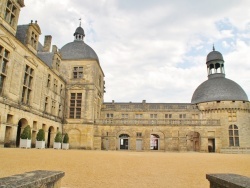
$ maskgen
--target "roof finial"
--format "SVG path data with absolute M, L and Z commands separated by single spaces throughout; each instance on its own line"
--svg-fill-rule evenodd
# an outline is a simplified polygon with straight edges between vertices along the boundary
M 215 51 L 215 48 L 213 43 L 213 51 Z
M 81 17 L 80 20 L 79 18 L 80 22 L 79 27 L 81 27 Z

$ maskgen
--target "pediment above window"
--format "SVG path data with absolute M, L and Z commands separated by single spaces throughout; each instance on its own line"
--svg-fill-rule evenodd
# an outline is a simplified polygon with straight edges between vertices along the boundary
M 10 46 L 14 49 L 16 49 L 16 47 L 12 41 L 6 36 L 4 35 L 0 35 L 0 38 Z

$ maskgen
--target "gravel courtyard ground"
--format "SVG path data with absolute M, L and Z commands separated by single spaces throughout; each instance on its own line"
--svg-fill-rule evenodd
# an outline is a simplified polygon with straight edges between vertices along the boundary
M 46 150 L 30 149 L 0 148 L 0 177 L 3 177 L 26 172 L 36 170 L 50 170 L 65 171 L 65 176 L 62 181 L 62 187 L 67 188 L 81 188 L 85 187 L 98 188 L 121 188 L 125 187 L 142 188 L 150 187 L 165 188 L 198 188 L 209 187 L 209 183 L 204 176 L 208 173 L 235 173 L 250 177 L 250 155 L 246 154 L 239 154 L 191 153 L 146 152 L 112 151 L 96 151 L 74 150 L 62 150 L 44 149 Z

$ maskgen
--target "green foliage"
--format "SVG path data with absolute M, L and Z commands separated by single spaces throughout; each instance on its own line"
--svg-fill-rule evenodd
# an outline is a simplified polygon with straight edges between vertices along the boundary
M 60 142 L 61 144 L 62 140 L 62 134 L 59 130 L 59 133 L 58 131 L 55 138 L 55 142 Z
M 20 137 L 22 138 L 20 139 L 27 139 L 31 140 L 31 129 L 29 125 L 27 125 L 24 129 Z
M 45 131 L 43 129 L 39 129 L 38 134 L 37 132 L 36 140 L 39 141 L 45 141 Z
M 63 139 L 63 143 L 69 143 L 69 137 L 67 133 L 66 133 Z

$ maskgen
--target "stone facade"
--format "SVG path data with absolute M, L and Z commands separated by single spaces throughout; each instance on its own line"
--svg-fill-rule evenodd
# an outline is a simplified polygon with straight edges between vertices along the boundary
M 52 36 L 46 36 L 43 45 L 39 43 L 40 27 L 36 21 L 25 25 L 17 26 L 20 9 L 24 6 L 24 1 L 4 0 L 0 2 L 0 61 L 1 65 L 0 94 L 0 147 L 19 147 L 20 134 L 26 125 L 30 125 L 32 130 L 32 146 L 35 147 L 36 135 L 39 129 L 44 129 L 46 133 L 46 147 L 52 148 L 55 135 L 57 131 L 69 134 L 70 148 L 81 149 L 114 150 L 153 151 L 183 151 L 216 152 L 244 151 L 249 152 L 250 144 L 250 131 L 249 120 L 250 104 L 243 90 L 236 83 L 224 78 L 224 61 L 222 55 L 218 52 L 214 51 L 208 54 L 207 63 L 209 81 L 202 83 L 195 92 L 191 103 L 148 103 L 144 100 L 140 103 L 118 103 L 113 101 L 109 103 L 103 101 L 105 90 L 104 74 L 97 55 L 84 41 L 85 34 L 83 29 L 79 26 L 74 33 L 74 41 L 66 44 L 60 50 L 55 46 L 51 46 Z M 206 89 L 209 85 L 209 92 L 215 92 L 215 95 L 206 95 Z M 239 88 L 239 95 L 235 94 L 235 88 Z M 221 86 L 215 86 L 215 78 Z M 224 86 L 229 88 L 224 91 Z

